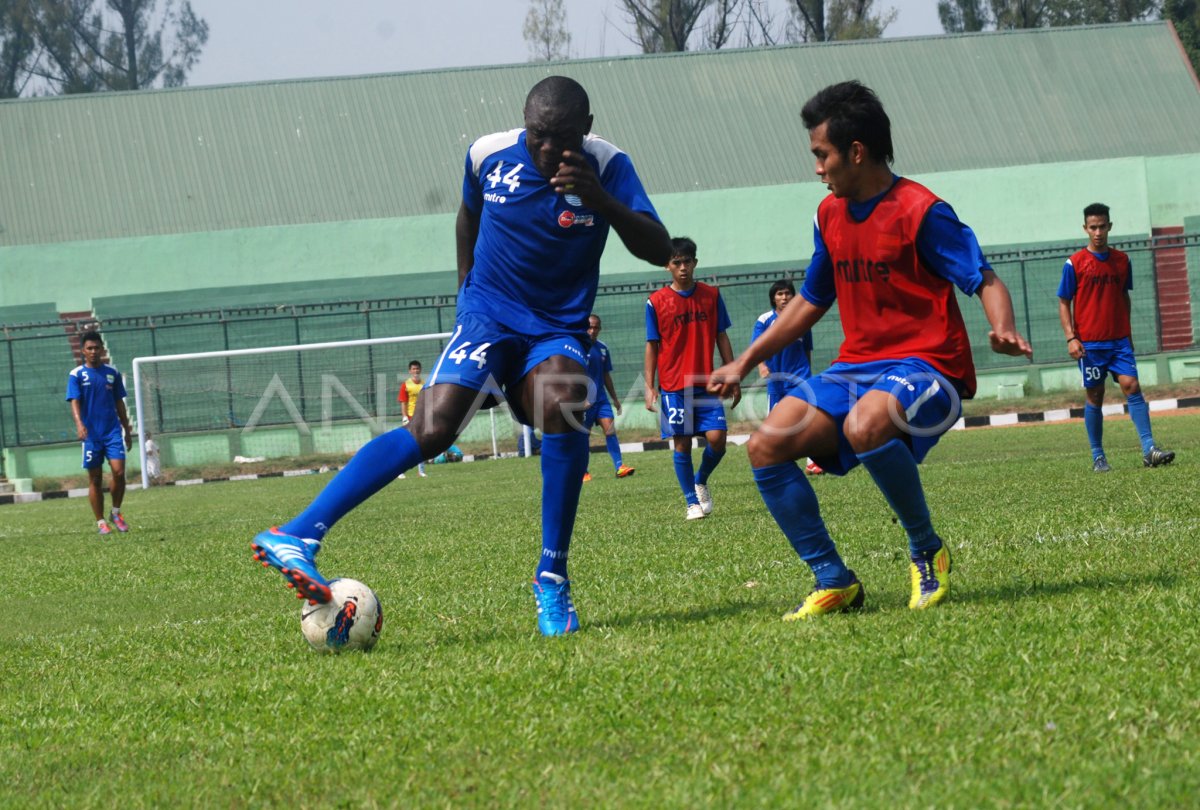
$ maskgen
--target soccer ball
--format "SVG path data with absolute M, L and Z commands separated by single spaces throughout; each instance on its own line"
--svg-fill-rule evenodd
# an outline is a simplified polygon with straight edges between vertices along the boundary
M 301 628 L 308 643 L 318 652 L 337 653 L 347 650 L 369 650 L 376 644 L 382 628 L 383 614 L 378 597 L 367 585 L 354 579 L 338 578 L 329 582 L 332 598 L 329 603 L 314 606 L 306 604 L 302 610 Z

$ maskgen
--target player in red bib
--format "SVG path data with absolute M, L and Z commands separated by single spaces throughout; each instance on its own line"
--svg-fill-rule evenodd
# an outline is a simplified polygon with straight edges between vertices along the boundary
M 1109 373 L 1117 381 L 1126 399 L 1130 416 L 1141 440 L 1144 467 L 1156 467 L 1173 462 L 1175 453 L 1157 447 L 1152 436 L 1148 406 L 1141 392 L 1131 338 L 1129 291 L 1132 287 L 1132 268 L 1127 254 L 1107 245 L 1112 225 L 1109 206 L 1094 202 L 1084 209 L 1084 229 L 1088 236 L 1089 246 L 1078 251 L 1066 261 L 1058 291 L 1060 320 L 1065 334 L 1068 352 L 1079 363 L 1086 395 L 1084 419 L 1093 459 L 1093 472 L 1111 471 L 1102 443 L 1104 388 Z
M 832 193 L 819 204 L 814 233 L 815 250 L 800 296 L 788 305 L 774 325 L 733 362 L 713 372 L 708 389 L 724 396 L 762 361 L 807 332 L 837 300 L 845 339 L 832 368 L 791 390 L 753 434 L 747 446 L 754 477 L 767 508 L 816 578 L 816 587 L 797 608 L 783 617 L 789 621 L 862 606 L 864 587 L 840 557 L 822 519 L 814 491 L 795 460 L 808 455 L 828 473 L 843 475 L 861 462 L 881 490 L 908 535 L 912 586 L 909 608 L 924 609 L 940 603 L 949 592 L 950 552 L 933 527 L 916 465 L 960 415 L 962 398 L 974 394 L 975 376 L 967 332 L 956 303 L 954 288 L 979 297 L 992 330 L 988 336 L 993 351 L 1015 356 L 1033 356 L 1029 343 L 1016 331 L 1010 294 L 987 263 L 972 231 L 958 220 L 952 209 L 923 186 L 893 174 L 890 121 L 875 93 L 855 80 L 826 87 L 805 104 L 802 113 L 818 175 Z
M 733 356 L 727 333 L 731 321 L 717 288 L 695 281 L 696 243 L 687 237 L 672 238 L 672 255 L 667 267 L 673 282 L 649 295 L 646 308 L 645 407 L 653 412 L 657 399 L 661 436 L 673 442 L 675 471 L 686 502 L 686 520 L 704 519 L 714 508 L 707 481 L 725 454 L 727 431 L 726 415 L 720 399 L 708 393 L 704 387 L 713 367 L 714 344 L 726 364 Z M 698 471 L 692 466 L 692 436 L 704 435 L 707 441 Z M 734 393 L 734 407 L 740 397 L 740 389 Z

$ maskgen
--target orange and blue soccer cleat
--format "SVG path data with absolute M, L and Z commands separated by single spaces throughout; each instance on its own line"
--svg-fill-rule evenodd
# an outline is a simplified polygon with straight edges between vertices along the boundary
M 950 554 L 947 545 L 943 544 L 936 552 L 925 552 L 912 556 L 910 565 L 912 588 L 909 605 L 909 609 L 920 610 L 935 606 L 945 599 L 950 590 L 949 576 L 952 566 Z
M 618 467 L 616 471 L 616 478 L 622 478 L 632 476 L 636 472 L 635 468 L 630 467 L 623 464 Z
M 114 513 L 110 514 L 110 519 L 116 529 L 120 532 L 124 533 L 129 531 L 129 527 L 122 515 Z
M 582 481 L 585 483 L 589 482 L 593 479 L 589 472 L 585 471 L 583 475 Z
M 852 581 L 850 585 L 840 588 L 826 588 L 816 587 L 797 608 L 783 616 L 784 621 L 805 620 L 828 613 L 843 612 L 861 608 L 865 600 L 865 589 L 853 571 L 849 571 Z
M 102 536 L 110 535 L 112 531 L 107 522 L 100 520 L 97 524 L 98 530 L 98 534 Z
M 553 636 L 576 632 L 579 628 L 578 617 L 571 597 L 570 584 L 566 578 L 546 571 L 532 581 L 532 586 L 537 604 L 538 626 L 540 632 L 546 636 Z
M 329 603 L 332 597 L 328 582 L 316 569 L 314 561 L 315 554 L 320 550 L 320 541 L 301 538 L 283 533 L 276 526 L 268 530 L 258 534 L 251 543 L 255 559 L 261 562 L 264 567 L 269 566 L 276 568 L 286 579 L 289 588 L 295 589 L 297 598 L 307 600 L 310 604 Z

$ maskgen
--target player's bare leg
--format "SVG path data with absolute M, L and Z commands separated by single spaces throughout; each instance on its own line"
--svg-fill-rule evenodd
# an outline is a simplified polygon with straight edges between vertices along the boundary
M 104 519 L 103 466 L 96 467 L 87 469 L 88 479 L 88 498 L 98 530 L 99 535 L 109 535 L 112 531 Z
M 117 530 L 123 533 L 128 531 L 129 527 L 120 511 L 126 488 L 125 459 L 110 459 L 111 489 L 112 512 L 109 518 Z
M 395 478 L 399 472 L 417 465 L 421 459 L 439 454 L 449 447 L 487 395 L 449 382 L 432 385 L 420 398 L 414 417 L 408 428 L 398 428 L 375 438 L 363 446 L 302 513 L 286 523 L 259 533 L 251 543 L 255 560 L 279 570 L 298 597 L 313 603 L 328 603 L 331 598 L 329 583 L 316 568 L 315 559 L 327 531 L 343 516 Z

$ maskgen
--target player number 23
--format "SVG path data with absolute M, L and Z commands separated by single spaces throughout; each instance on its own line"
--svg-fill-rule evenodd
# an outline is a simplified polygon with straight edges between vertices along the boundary
M 456 364 L 460 364 L 465 360 L 470 360 L 476 362 L 477 368 L 482 369 L 486 362 L 486 351 L 491 346 L 490 342 L 480 344 L 468 355 L 467 350 L 471 345 L 470 340 L 463 343 L 448 355 Z
M 685 417 L 685 408 L 677 407 L 668 407 L 668 423 L 674 425 L 679 425 L 684 423 Z

